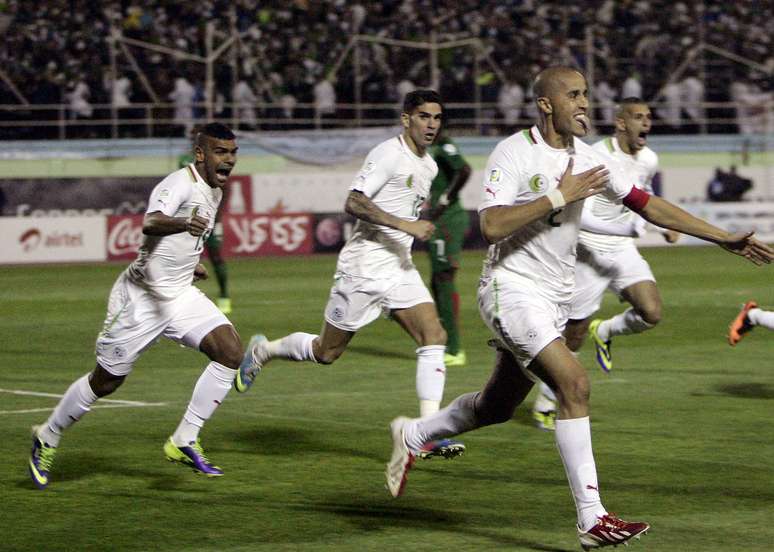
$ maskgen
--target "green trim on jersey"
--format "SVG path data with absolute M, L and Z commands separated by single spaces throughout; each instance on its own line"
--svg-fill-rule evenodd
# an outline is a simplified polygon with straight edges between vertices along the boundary
M 604 139 L 604 142 L 610 153 L 615 153 L 615 149 L 614 145 L 612 141 L 612 137 L 608 137 Z
M 530 144 L 535 145 L 537 145 L 537 141 L 532 137 L 530 129 L 524 129 L 522 132 L 524 136 Z

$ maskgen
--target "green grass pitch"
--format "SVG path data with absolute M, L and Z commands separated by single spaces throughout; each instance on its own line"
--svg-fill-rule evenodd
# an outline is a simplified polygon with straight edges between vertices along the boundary
M 124 265 L 0 267 L 0 440 L 2 444 L 0 550 L 363 551 L 367 550 L 580 551 L 574 530 L 574 508 L 552 435 L 532 428 L 528 411 L 521 406 L 511 422 L 466 435 L 467 455 L 453 461 L 418 462 L 404 496 L 394 501 L 384 488 L 383 469 L 391 451 L 387 424 L 395 415 L 416 413 L 414 343 L 393 323 L 381 319 L 359 333 L 344 356 L 333 366 L 283 362 L 270 363 L 248 394 L 232 393 L 201 434 L 205 448 L 227 475 L 211 481 L 164 460 L 161 446 L 177 425 L 206 359 L 202 354 L 162 341 L 143 355 L 125 384 L 109 399 L 161 404 L 140 407 L 106 402 L 69 430 L 62 441 L 48 490 L 36 491 L 26 475 L 30 425 L 43 421 L 58 398 L 7 392 L 63 393 L 70 382 L 93 367 L 93 342 L 102 322 L 109 287 Z M 653 528 L 632 550 L 660 551 L 771 551 L 774 543 L 774 333 L 758 328 L 733 350 L 725 343 L 726 326 L 746 298 L 774 308 L 773 268 L 756 268 L 716 248 L 662 248 L 644 251 L 658 278 L 665 303 L 663 324 L 646 335 L 617 338 L 614 347 L 615 370 L 609 377 L 597 369 L 588 343 L 581 353 L 592 379 L 592 428 L 604 505 L 626 518 L 648 520 Z M 258 330 L 273 338 L 296 330 L 318 332 L 335 262 L 332 256 L 230 261 L 234 322 L 244 341 Z M 493 354 L 486 346 L 488 334 L 476 311 L 475 288 L 483 251 L 466 252 L 458 281 L 462 299 L 463 340 L 470 364 L 449 370 L 445 399 L 481 388 L 489 374 Z M 622 308 L 612 296 L 606 299 L 601 314 L 610 316 Z M 426 254 L 417 251 L 415 261 L 426 274 Z M 202 285 L 214 294 L 214 280 Z

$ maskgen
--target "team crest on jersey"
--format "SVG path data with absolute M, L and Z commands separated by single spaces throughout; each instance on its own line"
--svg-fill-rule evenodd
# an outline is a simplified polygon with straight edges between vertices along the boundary
M 548 187 L 548 178 L 541 174 L 537 174 L 530 178 L 529 183 L 530 190 L 536 193 L 546 191 Z
M 413 186 L 413 175 L 409 175 L 408 179 L 407 180 L 406 185 L 408 188 L 412 188 Z
M 502 173 L 500 169 L 498 168 L 494 168 L 490 170 L 489 179 L 488 179 L 490 184 L 499 184 L 502 177 Z

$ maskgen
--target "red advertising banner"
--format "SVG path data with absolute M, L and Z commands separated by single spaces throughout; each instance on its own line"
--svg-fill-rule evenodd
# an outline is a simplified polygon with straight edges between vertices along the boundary
M 313 252 L 313 217 L 309 214 L 282 214 L 224 215 L 222 221 L 224 230 L 223 253 L 225 257 L 308 254 Z M 142 227 L 143 215 L 109 215 L 108 219 L 106 247 L 108 260 L 133 260 L 143 240 Z
M 144 215 L 108 215 L 106 250 L 108 260 L 133 260 L 135 257 L 143 239 L 142 226 Z
M 282 213 L 280 214 L 223 215 L 224 239 L 224 252 L 225 257 L 238 256 L 289 255 L 313 253 L 313 219 L 310 214 L 300 213 Z

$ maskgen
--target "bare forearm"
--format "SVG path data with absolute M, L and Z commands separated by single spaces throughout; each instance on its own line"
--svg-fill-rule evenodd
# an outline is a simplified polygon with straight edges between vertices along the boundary
M 143 223 L 143 234 L 157 236 L 164 236 L 178 233 L 186 231 L 187 227 L 187 218 L 181 217 L 171 217 L 159 212 L 154 212 L 145 215 Z
M 673 204 L 656 196 L 651 196 L 647 204 L 641 213 L 644 218 L 655 225 L 697 237 L 704 240 L 716 243 L 727 240 L 731 234 L 694 216 Z
M 491 207 L 481 212 L 480 226 L 482 234 L 489 243 L 495 243 L 509 236 L 521 228 L 549 214 L 553 209 L 551 202 L 547 197 L 542 197 L 524 205 Z
M 366 196 L 362 193 L 353 191 L 348 196 L 345 206 L 345 211 L 354 217 L 370 223 L 386 226 L 404 231 L 404 226 L 407 221 L 386 212 L 378 207 Z

